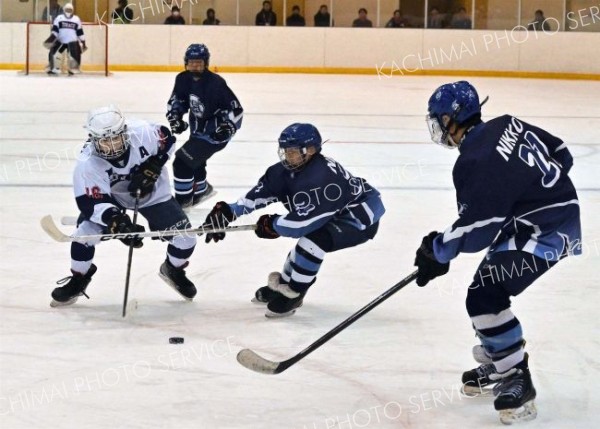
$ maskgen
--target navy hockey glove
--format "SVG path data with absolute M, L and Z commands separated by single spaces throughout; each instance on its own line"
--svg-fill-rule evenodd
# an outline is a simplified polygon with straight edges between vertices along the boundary
M 144 197 L 152 192 L 155 184 L 161 174 L 163 163 L 157 156 L 151 156 L 146 161 L 139 165 L 138 169 L 132 175 L 128 190 L 134 198 L 136 195 L 136 190 L 140 188 L 140 198 Z
M 225 143 L 229 141 L 236 132 L 237 130 L 233 122 L 229 120 L 225 120 L 219 124 L 215 130 L 210 137 L 215 141 L 219 143 Z
M 113 234 L 127 234 L 144 232 L 145 228 L 141 225 L 133 224 L 130 218 L 126 213 L 122 213 L 115 210 L 114 214 L 107 220 L 108 231 Z M 123 243 L 129 246 L 133 243 L 133 248 L 140 248 L 143 246 L 142 239 L 138 237 L 136 238 L 119 238 Z
M 258 220 L 256 227 L 255 233 L 259 238 L 268 239 L 275 239 L 281 236 L 274 230 L 273 223 L 278 216 L 279 215 L 262 215 Z
M 217 202 L 206 218 L 202 228 L 212 229 L 217 228 L 226 228 L 235 218 L 235 216 L 228 204 L 223 201 Z M 225 232 L 221 232 L 219 233 L 206 233 L 205 243 L 209 243 L 211 241 L 217 242 L 225 238 Z
M 449 263 L 441 263 L 436 260 L 433 249 L 433 241 L 439 234 L 436 230 L 423 238 L 421 245 L 417 251 L 414 265 L 418 267 L 418 272 L 416 281 L 418 286 L 425 286 L 430 281 L 439 276 L 446 274 L 449 270 Z
M 172 133 L 176 134 L 180 134 L 184 132 L 188 127 L 188 123 L 184 121 L 183 120 L 183 119 L 177 116 L 173 115 L 168 115 L 167 117 Z

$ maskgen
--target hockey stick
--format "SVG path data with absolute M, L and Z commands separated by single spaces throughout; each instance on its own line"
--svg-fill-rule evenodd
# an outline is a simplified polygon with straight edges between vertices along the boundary
M 339 333 L 390 297 L 398 291 L 416 279 L 418 271 L 415 271 L 402 280 L 345 320 L 332 329 L 296 355 L 286 360 L 277 362 L 266 359 L 249 349 L 243 349 L 237 355 L 237 361 L 243 366 L 253 371 L 264 374 L 279 374 L 298 362 L 327 342 Z
M 129 246 L 127 266 L 125 286 L 124 295 L 124 299 L 122 313 L 122 317 L 125 318 L 126 314 L 126 309 L 128 298 L 128 294 L 130 279 L 132 260 L 133 252 L 135 240 L 131 238 Z M 133 217 L 132 221 L 133 225 L 136 225 L 138 215 L 139 207 L 139 202 L 141 194 L 141 190 L 138 188 L 136 192 Z
M 170 237 L 189 234 L 192 235 L 223 232 L 227 233 L 232 232 L 256 230 L 256 224 L 225 227 L 227 228 L 212 228 L 202 227 L 178 230 L 173 229 L 126 234 L 104 234 L 90 235 L 72 236 L 64 234 L 56 225 L 51 215 L 46 215 L 40 221 L 42 229 L 54 240 L 60 242 L 85 242 L 89 240 L 96 240 L 105 241 L 114 239 L 133 238 L 157 238 Z

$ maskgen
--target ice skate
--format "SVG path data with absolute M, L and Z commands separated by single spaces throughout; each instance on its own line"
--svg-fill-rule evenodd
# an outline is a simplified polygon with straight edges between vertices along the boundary
M 168 259 L 160 266 L 159 276 L 170 286 L 185 299 L 189 301 L 192 301 L 196 294 L 197 290 L 193 283 L 186 277 L 184 268 L 187 266 L 187 263 L 182 266 L 177 268 L 172 265 Z
M 281 277 L 279 273 L 271 273 L 269 276 L 269 283 L 267 288 L 273 292 L 273 295 L 265 293 L 264 298 L 268 297 L 267 308 L 265 315 L 268 318 L 277 318 L 291 316 L 296 312 L 296 309 L 302 306 L 305 293 L 300 293 L 295 291 L 287 284 L 281 282 Z M 266 292 L 263 287 L 261 292 Z
M 279 292 L 276 292 L 277 285 L 279 284 L 281 276 L 279 272 L 271 272 L 268 277 L 268 285 L 260 288 L 256 290 L 255 295 L 252 299 L 251 302 L 258 304 L 268 304 L 268 302 L 277 296 Z
M 57 307 L 71 305 L 77 301 L 79 296 L 83 295 L 89 299 L 89 297 L 85 292 L 85 291 L 97 269 L 97 268 L 93 263 L 86 274 L 84 274 L 73 272 L 73 276 L 69 276 L 57 281 L 57 284 L 62 284 L 68 281 L 68 283 L 64 286 L 55 288 L 51 295 L 53 299 L 49 306 L 53 307 Z
M 487 396 L 492 394 L 492 387 L 497 381 L 490 380 L 490 375 L 497 374 L 493 363 L 483 363 L 478 367 L 470 370 L 463 373 L 462 378 L 462 391 L 467 396 Z
M 184 212 L 189 213 L 193 208 L 197 206 L 201 203 L 213 197 L 217 193 L 211 184 L 207 182 L 206 185 L 206 189 L 202 193 L 196 194 L 192 197 L 188 197 L 184 200 L 178 199 L 180 205 L 184 211 Z
M 520 364 L 503 374 L 499 374 L 502 378 L 500 382 L 495 386 L 493 390 L 496 397 L 494 404 L 495 409 L 499 412 L 499 416 L 502 423 L 508 425 L 516 422 L 529 421 L 535 419 L 537 415 L 537 410 L 535 406 L 534 400 L 536 396 L 536 391 L 533 385 L 530 372 L 528 366 L 528 357 L 526 353 L 524 360 Z

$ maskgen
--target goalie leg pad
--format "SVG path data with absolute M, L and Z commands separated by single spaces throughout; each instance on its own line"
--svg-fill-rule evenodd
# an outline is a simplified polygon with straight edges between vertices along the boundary
M 79 71 L 81 63 L 81 55 L 82 51 L 79 42 L 72 42 L 68 44 L 69 60 L 69 69 Z

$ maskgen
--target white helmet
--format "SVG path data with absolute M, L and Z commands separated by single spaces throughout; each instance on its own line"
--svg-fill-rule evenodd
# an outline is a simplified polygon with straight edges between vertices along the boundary
M 63 7 L 63 11 L 64 15 L 68 18 L 70 18 L 73 16 L 74 12 L 74 8 L 72 4 L 73 3 L 68 3 Z M 70 12 L 69 14 L 67 11 L 68 9 Z
M 94 146 L 96 154 L 101 157 L 110 160 L 120 158 L 128 149 L 130 144 L 129 137 L 126 132 L 127 128 L 124 117 L 119 108 L 114 105 L 110 105 L 92 110 L 88 113 L 87 123 L 85 127 L 88 130 L 90 139 Z

